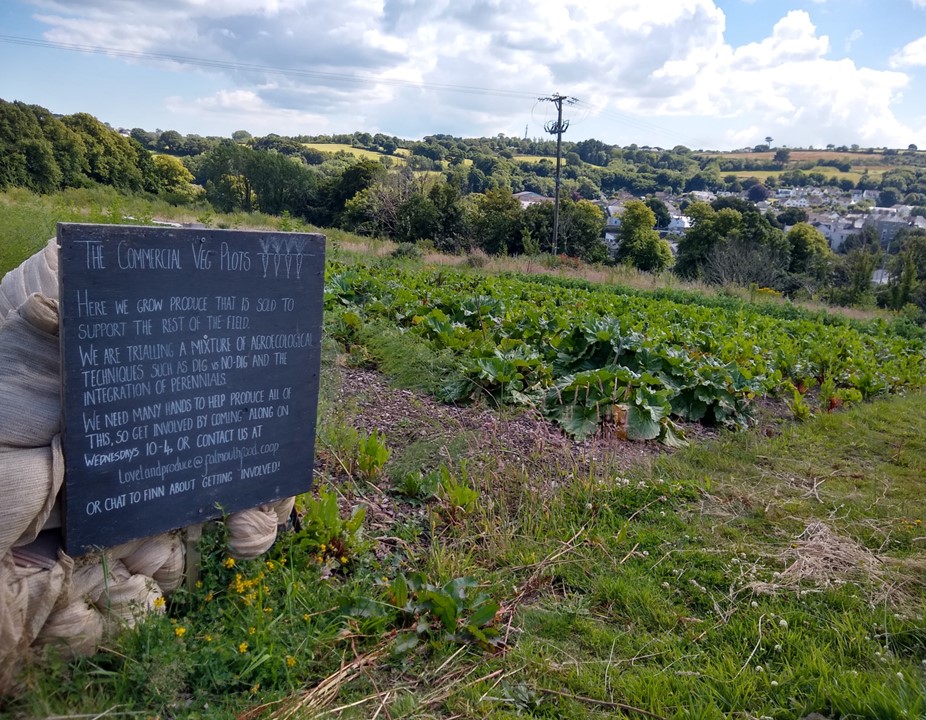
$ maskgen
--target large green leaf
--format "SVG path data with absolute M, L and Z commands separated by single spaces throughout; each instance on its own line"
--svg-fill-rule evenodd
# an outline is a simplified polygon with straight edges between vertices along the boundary
M 627 414 L 627 438 L 633 440 L 649 440 L 656 439 L 660 434 L 662 429 L 659 420 L 654 418 L 654 408 L 651 406 L 644 406 L 630 405 Z

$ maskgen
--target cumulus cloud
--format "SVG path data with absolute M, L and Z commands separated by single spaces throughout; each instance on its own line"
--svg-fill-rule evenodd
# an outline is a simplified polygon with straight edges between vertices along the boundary
M 912 66 L 926 66 L 926 35 L 909 43 L 891 57 L 890 62 L 892 67 L 896 68 Z M 924 0 L 924 6 L 926 6 L 926 0 Z
M 277 0 L 162 0 L 155 4 L 139 0 L 33 0 L 49 40 L 172 56 L 174 65 L 191 71 L 216 73 L 225 87 L 222 93 L 169 105 L 175 112 L 232 113 L 237 103 L 249 117 L 265 116 L 281 123 L 275 132 L 296 132 L 294 124 L 383 131 L 410 136 L 427 133 L 490 134 L 522 122 L 535 97 L 556 91 L 578 96 L 600 109 L 643 119 L 679 116 L 716 118 L 725 143 L 761 127 L 760 136 L 794 133 L 795 143 L 908 142 L 913 132 L 898 121 L 892 109 L 910 79 L 895 68 L 926 63 L 926 37 L 907 46 L 892 58 L 893 72 L 860 67 L 849 60 L 830 60 L 831 40 L 817 31 L 808 12 L 794 9 L 783 16 L 763 40 L 734 48 L 725 41 L 726 18 L 713 0 L 437 0 Z M 212 69 L 184 62 L 191 55 L 226 64 Z

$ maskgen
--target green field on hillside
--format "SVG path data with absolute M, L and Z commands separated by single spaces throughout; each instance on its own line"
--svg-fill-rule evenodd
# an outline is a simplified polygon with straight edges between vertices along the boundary
M 313 490 L 296 499 L 297 519 L 262 557 L 242 562 L 227 555 L 223 520 L 205 524 L 200 580 L 160 601 L 133 626 L 114 620 L 96 653 L 73 659 L 55 645 L 36 649 L 24 660 L 11 695 L 0 699 L 0 716 L 13 719 L 119 717 L 264 720 L 399 719 L 481 720 L 637 718 L 690 720 L 926 718 L 926 393 L 926 332 L 892 318 L 855 319 L 793 305 L 669 287 L 630 288 L 569 278 L 564 272 L 494 272 L 476 256 L 412 260 L 344 232 L 328 233 L 319 405 Z M 151 221 L 170 206 L 82 189 L 50 198 L 22 192 L 0 194 L 0 237 L 11 240 L 7 261 L 41 247 L 56 220 Z M 256 215 L 205 215 L 210 226 L 281 228 L 282 219 Z

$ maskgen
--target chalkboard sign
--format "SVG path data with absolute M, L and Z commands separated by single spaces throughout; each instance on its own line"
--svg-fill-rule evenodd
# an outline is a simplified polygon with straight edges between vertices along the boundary
M 66 551 L 76 554 L 181 527 L 307 491 L 311 483 L 319 376 L 325 237 L 315 234 L 58 224 L 63 417 L 62 442 L 65 456 L 64 531 Z

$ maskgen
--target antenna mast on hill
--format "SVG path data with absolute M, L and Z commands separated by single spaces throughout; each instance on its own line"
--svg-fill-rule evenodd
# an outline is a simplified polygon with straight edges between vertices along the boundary
M 552 242 L 554 255 L 557 254 L 558 244 L 558 231 L 559 209 L 561 154 L 561 146 L 562 134 L 569 128 L 569 121 L 562 121 L 562 109 L 564 100 L 569 106 L 578 102 L 578 98 L 563 96 L 556 93 L 552 96 L 537 98 L 542 102 L 553 102 L 557 109 L 557 120 L 545 123 L 544 128 L 551 135 L 555 134 L 557 138 L 554 209 L 553 232 Z

